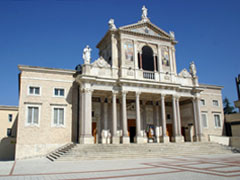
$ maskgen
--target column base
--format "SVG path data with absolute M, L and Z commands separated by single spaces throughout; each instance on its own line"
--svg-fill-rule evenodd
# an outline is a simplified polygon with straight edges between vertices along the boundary
M 161 136 L 160 139 L 161 142 L 164 143 L 169 143 L 169 136 Z
M 94 144 L 94 137 L 90 135 L 86 135 L 84 136 L 80 136 L 80 141 L 79 139 L 80 144 Z
M 122 139 L 122 143 L 125 144 L 130 144 L 130 138 L 127 136 L 123 136 Z
M 193 136 L 193 140 L 196 142 L 207 142 L 208 140 L 207 141 L 206 136 L 205 138 L 203 134 L 202 135 L 198 135 L 198 136 L 195 135 Z
M 156 137 L 156 142 L 159 143 L 160 143 L 160 137 Z
M 181 143 L 184 142 L 184 137 L 182 136 L 174 136 L 176 137 L 172 137 L 172 141 L 177 143 Z
M 113 136 L 112 139 L 112 144 L 119 144 L 120 142 L 120 140 L 118 136 Z
M 134 137 L 134 142 L 138 144 L 143 144 L 144 142 L 144 137 L 139 136 L 135 136 L 137 137 Z

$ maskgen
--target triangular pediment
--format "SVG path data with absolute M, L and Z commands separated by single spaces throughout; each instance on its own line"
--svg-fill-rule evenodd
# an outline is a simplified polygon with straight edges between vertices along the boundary
M 109 68 L 110 66 L 106 60 L 101 56 L 91 64 L 95 67 L 104 68 Z
M 140 20 L 140 22 L 133 24 L 125 26 L 120 27 L 119 29 L 133 32 L 142 34 L 154 36 L 166 38 L 171 39 L 172 37 L 167 33 L 155 25 L 148 21 L 146 22 L 141 22 Z

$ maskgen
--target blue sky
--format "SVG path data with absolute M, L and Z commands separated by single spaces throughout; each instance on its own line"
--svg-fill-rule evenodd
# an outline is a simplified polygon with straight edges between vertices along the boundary
M 93 49 L 92 54 L 92 59 L 95 60 L 98 56 L 98 50 L 96 46 L 108 29 L 108 20 L 113 17 L 117 27 L 130 24 L 135 23 L 141 19 L 141 9 L 144 4 L 148 9 L 148 15 L 152 23 L 156 25 L 167 32 L 174 31 L 176 39 L 179 43 L 176 46 L 176 50 L 177 68 L 179 73 L 184 68 L 188 69 L 190 61 L 195 61 L 200 82 L 210 84 L 220 85 L 224 86 L 223 93 L 223 97 L 228 97 L 231 102 L 237 99 L 236 87 L 234 79 L 240 72 L 240 50 L 239 46 L 240 38 L 240 0 L 173 0 L 169 1 L 163 0 L 0 0 L 0 60 L 1 64 L 0 69 L 0 105 L 18 105 L 18 64 L 69 69 L 74 69 L 76 65 L 82 63 L 82 50 L 88 44 Z

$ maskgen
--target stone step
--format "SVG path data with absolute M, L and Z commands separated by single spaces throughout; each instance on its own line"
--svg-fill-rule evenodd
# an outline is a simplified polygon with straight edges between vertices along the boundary
M 218 144 L 212 143 L 206 142 L 208 143 L 177 143 L 159 144 L 155 143 L 143 144 L 121 144 L 117 145 L 113 144 L 106 144 L 84 145 L 78 144 L 56 159 L 61 161 L 68 160 L 76 160 L 99 159 L 114 159 L 145 158 L 153 158 L 167 156 L 190 155 L 213 154 L 226 154 L 233 153 L 231 147 L 222 146 Z

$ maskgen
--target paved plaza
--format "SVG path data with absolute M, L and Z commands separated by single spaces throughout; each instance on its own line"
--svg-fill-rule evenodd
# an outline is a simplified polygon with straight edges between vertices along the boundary
M 240 154 L 222 154 L 220 155 L 209 155 L 164 157 L 159 158 L 145 159 L 96 160 L 68 161 L 58 161 L 52 162 L 44 158 L 39 159 L 23 160 L 12 162 L 0 162 L 0 180 L 9 180 L 16 179 L 20 180 L 25 179 L 51 180 L 60 179 L 72 180 L 79 179 L 123 179 L 150 179 L 154 180 L 159 179 L 214 179 L 240 179 Z

